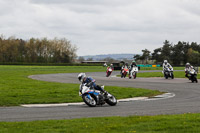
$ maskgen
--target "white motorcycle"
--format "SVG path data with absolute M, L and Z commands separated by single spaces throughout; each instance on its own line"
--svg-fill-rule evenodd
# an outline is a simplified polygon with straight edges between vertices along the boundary
M 97 105 L 102 105 L 106 103 L 110 105 L 111 106 L 115 106 L 117 104 L 117 100 L 114 96 L 107 92 L 106 94 L 101 92 L 102 91 L 96 90 L 94 89 L 89 87 L 85 84 L 82 84 L 80 85 L 79 96 L 81 96 L 83 100 L 87 105 L 91 107 L 95 107 Z M 104 90 L 104 86 L 100 86 L 103 88 Z
M 188 76 L 188 79 L 192 81 L 192 84 L 194 82 L 198 83 L 197 77 L 197 73 L 195 69 L 193 68 L 189 71 L 188 72 L 185 68 L 185 72 Z
M 132 67 L 132 69 L 129 74 L 129 79 L 132 79 L 130 78 L 136 79 L 137 74 L 138 70 L 138 68 L 139 67 L 136 66 Z
M 161 72 L 164 74 L 165 79 L 168 79 L 168 77 L 171 77 L 171 79 L 174 79 L 173 68 L 171 67 L 168 67 L 164 68 L 165 69 Z

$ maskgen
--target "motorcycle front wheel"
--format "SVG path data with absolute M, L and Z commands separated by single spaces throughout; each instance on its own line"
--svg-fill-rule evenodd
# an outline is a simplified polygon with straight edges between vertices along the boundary
M 168 75 L 166 74 L 164 75 L 165 79 L 168 79 Z
M 171 78 L 174 79 L 174 75 L 175 74 L 171 73 Z
M 97 103 L 94 97 L 93 97 L 89 94 L 85 94 L 81 96 L 83 97 L 82 98 L 85 103 L 89 106 L 91 107 L 95 107 Z
M 106 103 L 110 105 L 111 106 L 115 106 L 117 104 L 117 100 L 113 95 L 109 94 L 107 96 Z
M 124 73 L 123 76 L 123 78 L 126 78 L 127 73 Z
M 135 79 L 136 79 L 137 73 L 135 73 L 134 78 Z
M 198 83 L 198 81 L 196 77 L 194 75 L 192 82 L 196 81 L 194 82 Z
M 107 77 L 109 77 L 111 74 L 111 72 L 109 71 L 106 76 Z

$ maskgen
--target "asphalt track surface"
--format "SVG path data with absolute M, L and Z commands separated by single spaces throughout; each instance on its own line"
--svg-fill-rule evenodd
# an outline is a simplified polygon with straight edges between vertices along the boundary
M 143 101 L 142 100 L 126 102 L 120 102 L 115 106 L 111 106 L 107 105 L 94 107 L 89 107 L 85 105 L 80 105 L 57 107 L 34 107 L 30 108 L 24 107 L 0 107 L 0 121 L 28 121 L 39 120 L 66 119 L 81 118 L 94 117 L 117 116 L 145 115 L 175 114 L 192 113 L 200 113 L 200 83 L 191 83 L 187 78 L 181 79 L 175 78 L 175 79 L 153 78 L 147 78 L 127 79 L 129 78 L 123 79 L 116 77 L 105 77 L 105 73 L 99 72 L 92 73 L 85 73 L 96 79 L 96 83 L 108 86 L 115 86 L 132 87 L 143 88 L 162 91 L 163 92 L 168 92 L 176 94 L 174 97 L 166 99 L 151 100 L 147 100 Z M 45 81 L 67 83 L 79 83 L 77 79 L 78 72 L 77 73 L 57 74 L 35 75 L 28 77 L 30 78 Z M 113 72 L 112 75 L 119 74 L 119 72 Z

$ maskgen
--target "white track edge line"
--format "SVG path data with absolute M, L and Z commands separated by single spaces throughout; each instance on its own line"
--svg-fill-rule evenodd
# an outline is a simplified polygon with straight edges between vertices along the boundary
M 158 100 L 170 98 L 174 97 L 176 95 L 173 93 L 163 93 L 165 94 L 155 96 L 151 98 L 145 97 L 139 97 L 131 98 L 123 99 L 119 99 L 118 102 L 123 102 L 138 101 L 145 101 Z M 68 106 L 79 105 L 83 105 L 86 103 L 82 102 L 78 102 L 80 103 L 66 103 L 50 104 L 28 104 L 20 105 L 23 107 L 57 107 Z

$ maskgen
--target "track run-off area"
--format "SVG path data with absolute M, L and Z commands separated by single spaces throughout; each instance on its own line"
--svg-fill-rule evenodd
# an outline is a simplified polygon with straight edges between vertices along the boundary
M 166 79 L 162 78 L 145 78 L 127 79 L 129 78 L 121 79 L 120 77 L 112 76 L 113 75 L 119 75 L 119 72 L 113 72 L 111 77 L 105 77 L 105 72 L 93 72 L 91 73 L 86 73 L 87 76 L 91 76 L 95 79 L 97 84 L 108 86 L 116 86 L 129 87 L 150 89 L 168 93 L 173 94 L 173 97 L 169 98 L 158 98 L 158 100 L 150 100 L 152 99 L 144 100 L 136 100 L 125 102 L 120 102 L 115 106 L 104 105 L 91 108 L 86 105 L 81 104 L 74 104 L 70 106 L 59 106 L 37 107 L 24 107 L 20 106 L 14 107 L 0 107 L 0 121 L 26 121 L 41 120 L 64 119 L 81 118 L 94 117 L 117 116 L 144 115 L 149 115 L 172 114 L 195 113 L 200 113 L 200 83 L 192 83 L 188 79 L 184 78 Z M 39 80 L 52 82 L 69 83 L 73 83 L 80 84 L 77 78 L 78 73 L 62 73 L 58 74 L 54 74 L 32 75 L 28 77 L 35 80 Z

